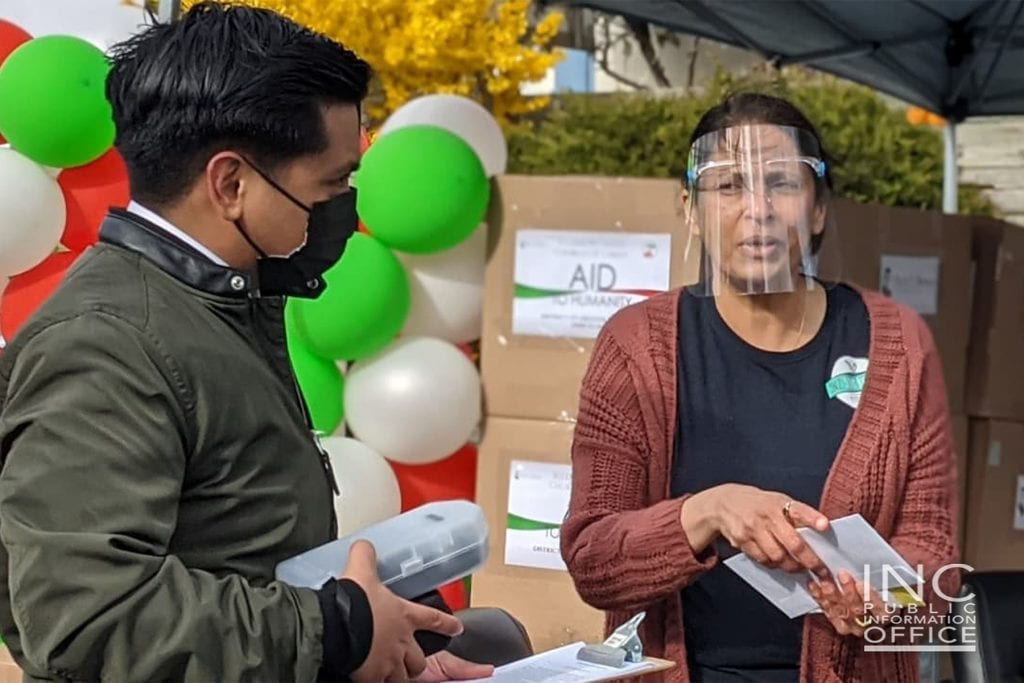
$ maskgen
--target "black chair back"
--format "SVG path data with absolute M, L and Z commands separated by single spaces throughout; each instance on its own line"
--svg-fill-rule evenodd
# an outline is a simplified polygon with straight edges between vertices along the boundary
M 462 610 L 454 614 L 462 621 L 464 629 L 462 634 L 454 638 L 446 649 L 461 658 L 478 663 L 499 666 L 533 655 L 533 646 L 523 625 L 509 613 L 502 609 L 482 607 Z
M 975 572 L 964 577 L 961 596 L 973 594 L 972 600 L 954 604 L 954 614 L 962 617 L 966 626 L 974 626 L 973 639 L 964 633 L 961 642 L 968 644 L 973 640 L 977 647 L 972 651 L 951 653 L 956 683 L 1024 683 L 1024 571 L 1003 571 L 999 572 Z

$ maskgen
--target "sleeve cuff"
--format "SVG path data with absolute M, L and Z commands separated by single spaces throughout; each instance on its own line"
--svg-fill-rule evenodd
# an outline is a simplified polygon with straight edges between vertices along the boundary
M 317 593 L 323 617 L 323 659 L 319 678 L 320 682 L 348 680 L 348 676 L 364 663 L 369 654 L 373 636 L 373 616 L 365 591 L 356 583 L 348 579 L 330 580 Z

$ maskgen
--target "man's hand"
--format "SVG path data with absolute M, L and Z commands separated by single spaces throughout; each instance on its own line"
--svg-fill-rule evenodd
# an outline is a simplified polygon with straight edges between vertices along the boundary
M 365 591 L 373 617 L 373 635 L 369 654 L 363 665 L 352 674 L 352 680 L 358 683 L 378 683 L 382 681 L 408 681 L 423 673 L 428 665 L 423 652 L 413 637 L 419 629 L 453 637 L 463 632 L 461 622 L 455 617 L 444 612 L 399 598 L 381 583 L 377 571 L 377 558 L 373 545 L 362 540 L 353 545 L 343 577 L 354 581 Z
M 446 651 L 442 651 L 428 658 L 426 669 L 414 679 L 414 683 L 443 683 L 449 681 L 469 680 L 490 677 L 494 671 L 494 667 L 490 665 L 475 664 L 462 659 Z

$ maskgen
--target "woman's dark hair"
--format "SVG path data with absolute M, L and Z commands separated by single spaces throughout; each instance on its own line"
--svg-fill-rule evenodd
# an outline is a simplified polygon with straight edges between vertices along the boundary
M 369 65 L 343 46 L 272 11 L 204 1 L 196 5 L 177 22 L 157 25 L 112 48 L 112 68 L 105 85 L 117 131 L 116 146 L 128 168 L 133 198 L 157 206 L 168 205 L 183 196 L 214 152 L 229 147 L 248 154 L 257 163 L 270 170 L 298 157 L 323 151 L 328 145 L 322 110 L 327 104 L 359 104 L 367 94 L 370 71 Z
M 798 107 L 782 98 L 756 92 L 745 92 L 730 95 L 703 115 L 691 135 L 688 150 L 700 138 L 707 134 L 740 125 L 765 124 L 795 128 L 807 132 L 813 142 L 811 147 L 805 137 L 799 140 L 801 154 L 820 158 L 826 163 L 824 175 L 815 179 L 815 196 L 819 202 L 827 200 L 833 188 L 831 169 L 832 160 L 825 149 L 817 129 Z M 812 237 L 812 252 L 817 253 L 820 247 L 823 234 Z

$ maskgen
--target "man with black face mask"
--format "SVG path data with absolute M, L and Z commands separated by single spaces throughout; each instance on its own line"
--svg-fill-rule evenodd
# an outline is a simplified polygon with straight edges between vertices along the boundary
M 335 538 L 333 472 L 317 441 L 288 360 L 283 319 L 285 296 L 317 297 L 324 288 L 322 273 L 340 258 L 356 226 L 355 197 L 347 182 L 359 163 L 359 107 L 370 77 L 367 65 L 342 46 L 268 11 L 203 2 L 174 24 L 155 26 L 115 49 L 107 89 L 117 129 L 116 144 L 129 169 L 133 199 L 127 210 L 113 210 L 101 228 L 101 243 L 78 260 L 63 285 L 9 344 L 0 361 L 0 634 L 29 680 L 192 681 L 435 681 L 488 676 L 491 668 L 472 665 L 443 652 L 428 658 L 418 642 L 443 640 L 462 630 L 458 620 L 445 610 L 399 599 L 380 583 L 372 546 L 358 544 L 341 576 L 318 591 L 289 587 L 273 580 L 278 562 Z

